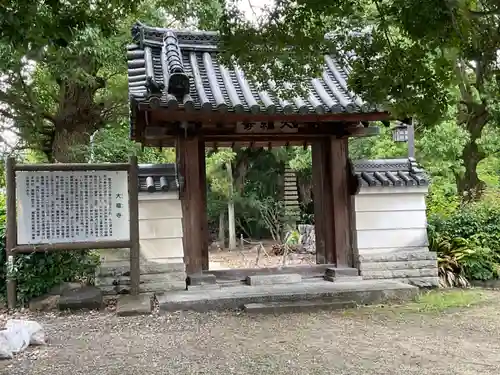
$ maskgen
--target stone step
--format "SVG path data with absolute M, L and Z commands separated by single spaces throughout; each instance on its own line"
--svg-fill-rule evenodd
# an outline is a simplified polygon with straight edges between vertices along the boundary
M 324 275 L 324 280 L 332 282 L 357 282 L 363 280 L 363 277 L 361 276 L 332 276 Z
M 303 280 L 300 274 L 295 274 L 291 273 L 289 274 L 262 275 L 255 275 L 247 276 L 246 280 L 246 284 L 252 286 L 266 285 L 283 284 L 299 283 Z
M 243 310 L 248 313 L 259 314 L 270 314 L 308 312 L 322 310 L 337 310 L 341 309 L 354 308 L 356 307 L 356 303 L 352 301 L 340 301 L 317 300 L 310 301 L 304 300 L 306 301 L 278 302 L 254 303 L 244 304 Z
M 214 310 L 241 309 L 246 304 L 255 303 L 327 300 L 331 302 L 353 302 L 359 305 L 386 303 L 392 301 L 405 301 L 415 298 L 419 291 L 417 287 L 410 285 L 391 281 L 365 280 L 353 283 L 338 283 L 321 280 L 311 282 L 307 281 L 290 284 L 258 285 L 250 287 L 246 285 L 227 287 L 211 290 L 169 292 L 164 295 L 157 296 L 161 311 L 169 311 L 192 310 L 202 312 Z

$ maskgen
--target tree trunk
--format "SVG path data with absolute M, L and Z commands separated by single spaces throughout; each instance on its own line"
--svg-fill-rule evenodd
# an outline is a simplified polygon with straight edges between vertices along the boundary
M 234 184 L 232 171 L 232 167 L 231 162 L 226 162 L 226 166 L 229 179 L 229 195 L 228 208 L 229 244 L 229 250 L 236 250 L 237 245 L 236 241 L 235 220 L 234 204 L 233 193 L 233 184 Z
M 87 160 L 88 148 L 91 134 L 103 125 L 104 121 L 102 113 L 103 105 L 94 102 L 94 97 L 97 90 L 103 86 L 102 82 L 86 85 L 75 82 L 62 80 L 59 85 L 60 87 L 60 93 L 59 106 L 54 121 L 54 132 L 52 140 L 52 162 L 84 162 Z
M 219 227 L 218 240 L 220 244 L 220 245 L 223 249 L 225 246 L 225 218 L 224 211 L 221 211 L 219 217 Z
M 462 152 L 462 160 L 466 171 L 462 174 L 456 175 L 457 190 L 462 200 L 466 201 L 475 201 L 480 199 L 486 185 L 479 177 L 477 173 L 477 167 L 480 161 L 484 159 L 485 155 L 479 149 L 476 140 L 470 139 L 465 146 Z
M 469 134 L 469 139 L 464 147 L 461 157 L 465 170 L 464 174 L 456 174 L 456 178 L 457 190 L 462 200 L 466 201 L 474 201 L 480 199 L 486 185 L 479 177 L 477 173 L 477 166 L 486 156 L 484 152 L 480 150 L 477 141 L 481 138 L 482 132 L 489 119 L 489 114 L 485 104 L 469 104 L 466 116 L 466 120 L 462 124 Z
M 78 129 L 68 130 L 62 127 L 56 127 L 56 128 L 52 144 L 52 162 L 64 163 L 79 162 L 85 162 L 87 158 L 86 148 L 90 141 L 90 135 L 88 130 L 80 128 Z

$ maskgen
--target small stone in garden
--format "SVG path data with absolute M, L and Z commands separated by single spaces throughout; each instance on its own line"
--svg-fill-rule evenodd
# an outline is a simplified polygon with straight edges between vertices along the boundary
M 56 309 L 58 307 L 60 296 L 56 295 L 47 294 L 33 299 L 29 302 L 29 309 L 32 311 L 48 311 Z
M 59 310 L 68 310 L 90 309 L 90 310 L 97 309 L 101 309 L 103 305 L 103 297 L 102 292 L 99 288 L 92 286 L 84 286 L 77 290 L 70 290 L 64 291 L 59 300 Z
M 74 282 L 64 282 L 52 288 L 48 293 L 48 294 L 57 295 L 61 295 L 65 292 L 67 291 L 78 290 L 85 286 L 84 285 L 80 283 Z
M 152 300 L 151 296 L 142 294 L 141 295 L 135 296 L 130 295 L 122 296 L 120 298 L 117 305 L 116 312 L 118 316 L 148 315 L 152 312 L 153 306 Z M 140 322 L 136 324 L 141 324 Z

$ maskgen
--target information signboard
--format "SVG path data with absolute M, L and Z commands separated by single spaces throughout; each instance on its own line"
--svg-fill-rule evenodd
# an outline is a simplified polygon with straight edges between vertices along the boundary
M 130 240 L 128 181 L 128 171 L 20 171 L 16 172 L 17 220 L 17 228 L 18 244 L 32 245 L 41 244 Z

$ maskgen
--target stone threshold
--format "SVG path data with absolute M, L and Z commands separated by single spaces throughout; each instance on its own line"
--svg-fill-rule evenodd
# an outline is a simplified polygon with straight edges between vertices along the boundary
M 156 296 L 161 310 L 166 311 L 192 310 L 202 312 L 213 310 L 240 309 L 246 304 L 288 301 L 325 300 L 333 302 L 349 301 L 361 305 L 382 303 L 390 301 L 404 301 L 414 298 L 419 292 L 419 288 L 407 284 L 390 281 L 368 280 L 336 283 L 319 279 L 313 279 L 298 283 L 254 286 L 242 285 L 227 286 L 222 288 L 207 288 L 184 291 L 170 292 Z
M 312 278 L 322 278 L 328 269 L 335 269 L 337 274 L 337 275 L 352 276 L 358 276 L 360 271 L 356 268 L 344 267 L 338 267 L 334 264 L 319 264 L 315 265 L 305 265 L 280 267 L 258 268 L 225 269 L 219 270 L 204 270 L 201 274 L 215 276 L 217 282 L 236 281 L 245 281 L 248 276 L 265 275 L 292 274 L 299 274 L 303 279 Z

